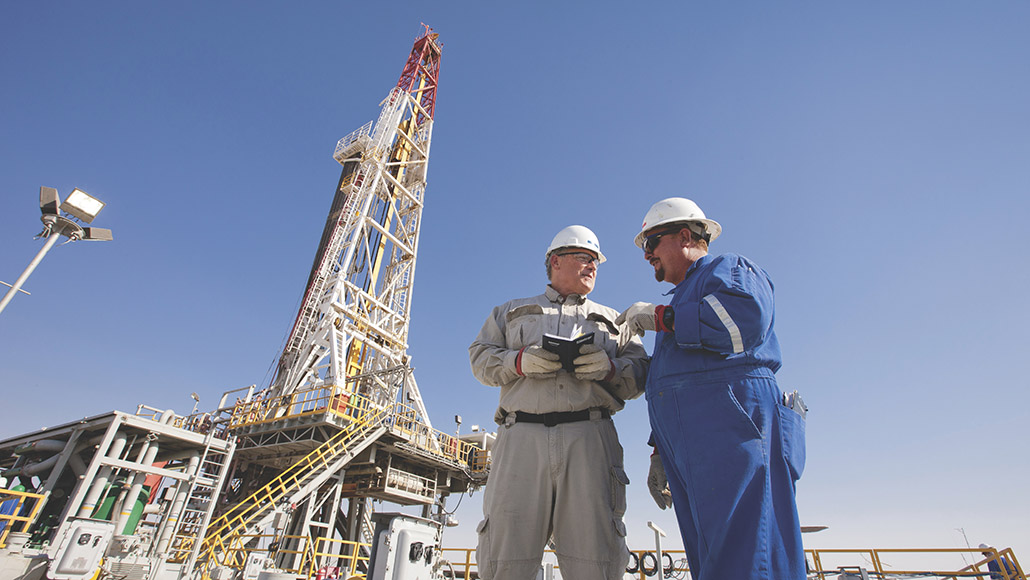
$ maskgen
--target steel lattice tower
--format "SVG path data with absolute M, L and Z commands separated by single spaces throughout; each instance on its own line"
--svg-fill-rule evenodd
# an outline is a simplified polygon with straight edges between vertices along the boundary
M 384 404 L 400 396 L 414 406 L 423 422 L 429 422 L 419 390 L 408 368 L 407 345 L 415 270 L 442 49 L 429 28 L 415 41 L 399 80 L 383 102 L 380 117 L 340 140 L 333 157 L 344 167 L 309 278 L 301 308 L 281 356 L 271 392 L 282 395 L 315 386 L 341 386 L 355 376 L 382 376 L 362 394 Z

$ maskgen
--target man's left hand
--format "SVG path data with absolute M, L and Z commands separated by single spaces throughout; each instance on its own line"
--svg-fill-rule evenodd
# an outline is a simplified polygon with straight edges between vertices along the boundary
M 615 369 L 614 365 L 608 355 L 601 347 L 594 344 L 587 344 L 580 347 L 580 355 L 573 360 L 575 367 L 574 375 L 581 380 L 602 381 L 609 379 L 610 375 L 614 374 Z

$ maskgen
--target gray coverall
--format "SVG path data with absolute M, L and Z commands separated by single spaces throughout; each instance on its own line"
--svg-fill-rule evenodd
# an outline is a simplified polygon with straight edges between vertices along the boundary
M 552 535 L 562 576 L 566 580 L 622 579 L 628 558 L 624 520 L 627 478 L 623 465 L 623 451 L 610 415 L 623 408 L 625 400 L 642 395 L 649 360 L 639 338 L 613 324 L 619 312 L 574 294 L 564 298 L 549 285 L 544 294 L 535 297 L 513 300 L 494 308 L 469 350 L 472 372 L 483 385 L 500 387 L 500 404 L 494 419 L 501 425 L 492 455 L 489 478 L 484 497 L 484 517 L 478 527 L 477 563 L 480 577 L 486 580 L 532 580 L 540 567 L 545 544 Z M 603 347 L 615 366 L 608 382 L 581 380 L 571 373 L 560 369 L 555 377 L 543 379 L 520 376 L 516 371 L 516 358 L 523 347 L 541 344 L 543 333 L 569 337 L 594 332 L 594 344 Z M 589 410 L 590 419 L 548 426 L 516 420 L 516 412 L 540 414 Z

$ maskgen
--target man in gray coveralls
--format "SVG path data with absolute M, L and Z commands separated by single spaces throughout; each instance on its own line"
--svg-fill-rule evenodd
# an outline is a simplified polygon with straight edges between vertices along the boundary
M 564 580 L 622 579 L 628 558 L 624 522 L 626 477 L 621 446 L 610 415 L 623 408 L 625 400 L 638 397 L 643 389 L 649 359 L 638 337 L 613 323 L 619 312 L 585 298 L 594 288 L 598 264 L 605 261 L 594 233 L 584 226 L 569 226 L 558 233 L 545 253 L 549 283 L 543 295 L 513 300 L 494 308 L 469 350 L 472 372 L 483 385 L 500 387 L 500 404 L 495 417 L 499 427 L 484 499 L 484 518 L 478 527 L 477 563 L 480 577 L 486 580 L 532 580 L 540 566 L 545 545 L 552 535 L 559 566 Z M 558 355 L 541 347 L 544 333 L 570 338 L 594 332 L 593 343 L 581 347 L 572 372 L 563 370 Z

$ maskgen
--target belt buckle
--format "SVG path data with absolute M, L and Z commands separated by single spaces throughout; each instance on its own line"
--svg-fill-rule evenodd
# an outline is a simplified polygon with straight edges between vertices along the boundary
M 557 420 L 558 418 L 557 413 L 547 413 L 543 414 L 543 424 L 547 427 L 553 427 L 558 424 Z

